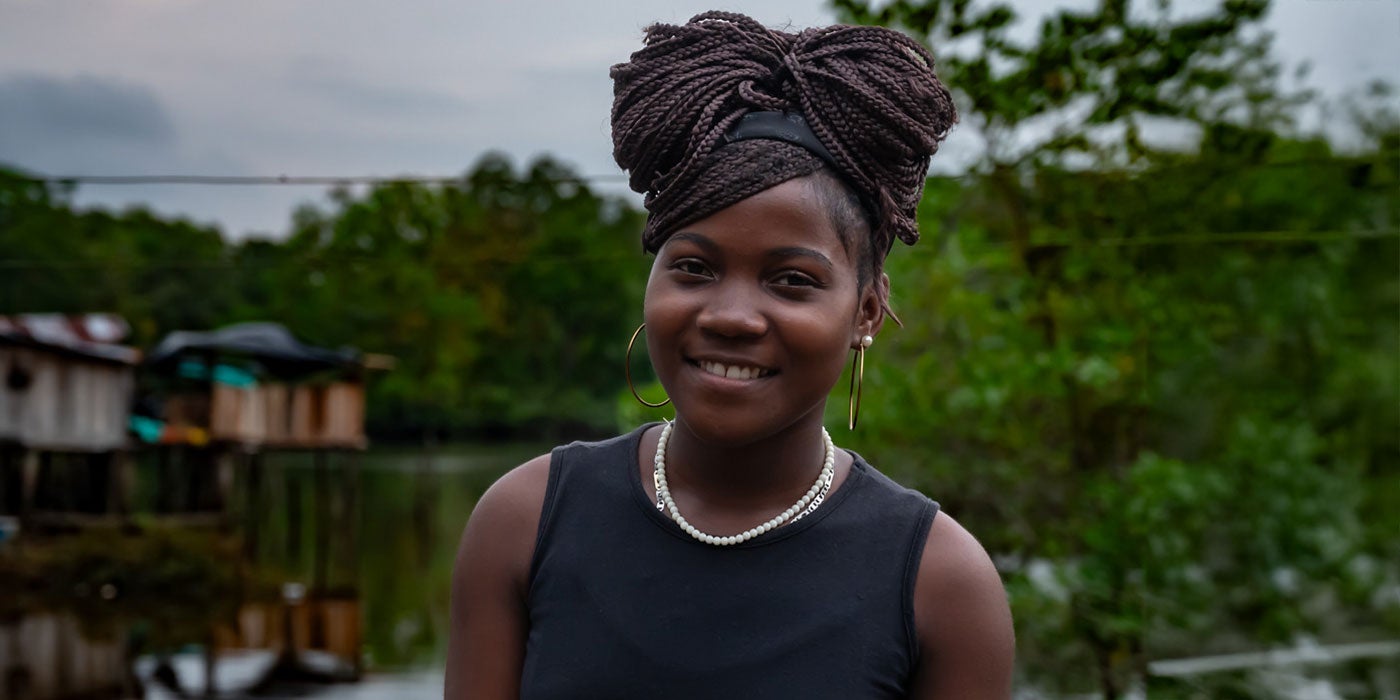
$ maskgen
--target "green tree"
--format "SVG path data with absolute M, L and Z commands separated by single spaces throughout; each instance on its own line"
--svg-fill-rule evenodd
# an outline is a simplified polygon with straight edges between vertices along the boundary
M 566 167 L 542 158 L 517 175 L 504 157 L 487 155 L 459 184 L 439 187 L 394 183 L 377 186 L 360 198 L 339 192 L 334 213 L 305 208 L 297 214 L 292 236 L 276 251 L 265 244 L 244 244 L 239 257 L 272 263 L 250 288 L 277 290 L 250 307 L 287 324 L 317 343 L 353 345 L 398 357 L 398 368 L 376 382 L 370 405 L 374 424 L 382 428 L 495 434 L 502 432 L 550 433 L 571 426 L 600 430 L 610 425 L 612 396 L 620 385 L 621 358 L 628 327 L 638 312 L 645 260 L 636 251 L 637 214 L 622 201 L 596 195 Z
M 1295 132 L 1290 119 L 1308 95 L 1283 95 L 1261 21 L 1267 3 L 1231 0 L 1201 15 L 1186 16 L 1168 3 L 1103 2 L 1088 10 L 1055 10 L 1022 42 L 1011 5 L 960 0 L 871 4 L 836 0 L 845 19 L 894 25 L 929 41 L 968 125 L 986 145 L 967 177 L 931 179 L 920 216 L 927 241 L 890 261 L 896 304 L 907 324 L 872 352 L 859 446 L 941 500 L 980 535 L 1005 566 L 1020 634 L 1024 672 L 1041 684 L 1076 689 L 1089 676 L 1109 699 L 1144 684 L 1150 659 L 1336 632 L 1336 622 L 1377 617 L 1356 591 L 1374 591 L 1396 571 L 1355 562 L 1397 561 L 1394 532 L 1397 402 L 1396 185 L 1393 121 L 1376 115 L 1369 141 L 1357 155 L 1337 154 L 1325 140 Z M 1349 595 L 1356 606 L 1319 613 L 1315 601 Z
M 53 312 L 63 313 L 112 312 L 122 315 L 133 325 L 134 335 L 130 342 L 143 346 L 155 342 L 164 331 L 182 328 L 206 328 L 223 320 L 232 301 L 228 287 L 219 283 L 227 269 L 226 246 L 218 231 L 182 220 L 165 220 L 140 207 L 115 214 L 100 209 L 78 210 L 71 204 L 70 191 L 27 179 L 23 173 L 0 168 L 0 291 L 0 313 Z

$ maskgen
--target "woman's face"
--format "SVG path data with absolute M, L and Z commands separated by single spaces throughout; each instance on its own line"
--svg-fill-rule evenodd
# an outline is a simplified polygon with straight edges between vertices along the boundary
M 855 259 L 847 251 L 806 177 L 777 185 L 677 231 L 659 250 L 648 281 L 645 304 L 646 338 L 651 361 L 680 418 L 698 437 L 721 444 L 745 444 L 770 436 L 804 420 L 820 422 L 825 399 L 840 376 L 849 351 L 862 335 L 877 331 L 881 308 L 871 285 L 859 289 Z

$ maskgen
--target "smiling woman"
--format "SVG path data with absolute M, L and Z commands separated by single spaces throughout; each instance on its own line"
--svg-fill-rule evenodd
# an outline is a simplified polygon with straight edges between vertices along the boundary
M 837 26 L 791 33 L 769 30 L 742 15 L 706 12 L 682 26 L 651 26 L 643 49 L 614 69 L 614 154 L 648 204 L 644 246 L 655 255 L 643 311 L 650 360 L 676 411 L 674 422 L 645 426 L 608 441 L 562 446 L 509 472 L 481 498 L 464 534 L 454 574 L 451 645 L 446 684 L 447 698 L 814 697 L 851 698 L 1009 698 L 1013 646 L 1009 611 L 999 578 L 981 545 L 927 497 L 893 483 L 853 452 L 837 449 L 821 423 L 825 402 L 852 350 L 859 356 L 878 335 L 889 312 L 883 262 L 896 238 L 911 244 L 919 238 L 914 216 L 930 158 L 956 118 L 949 95 L 932 70 L 933 58 L 922 45 L 887 29 Z
M 685 429 L 676 436 L 683 445 L 688 434 L 703 443 L 749 445 L 790 429 L 793 422 L 820 420 L 823 401 L 842 372 L 853 331 L 856 338 L 874 333 L 880 312 L 874 292 L 861 296 L 855 268 L 806 177 L 781 183 L 712 214 L 672 235 L 658 253 L 646 290 L 645 314 L 649 355 Z M 806 443 L 807 452 L 820 443 Z

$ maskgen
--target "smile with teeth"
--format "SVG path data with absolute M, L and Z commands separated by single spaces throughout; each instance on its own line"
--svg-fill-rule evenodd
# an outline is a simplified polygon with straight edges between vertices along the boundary
M 706 361 L 701 361 L 697 363 L 704 372 L 721 377 L 744 380 L 765 377 L 773 374 L 772 370 L 758 367 L 747 366 L 727 365 L 718 362 Z

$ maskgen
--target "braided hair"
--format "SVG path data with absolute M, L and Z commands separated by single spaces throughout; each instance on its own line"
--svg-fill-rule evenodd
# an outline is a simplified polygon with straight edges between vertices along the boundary
M 614 83 L 612 122 L 615 161 L 629 173 L 629 187 L 644 195 L 648 218 L 642 237 L 644 249 L 653 253 L 680 228 L 789 179 L 817 174 L 817 191 L 832 212 L 858 211 L 868 235 L 860 242 L 862 283 L 880 268 L 896 237 L 911 246 L 920 237 L 914 213 L 927 176 L 929 160 L 958 118 L 950 94 L 933 72 L 933 57 L 921 43 L 887 28 L 838 25 L 793 33 L 769 29 L 743 14 L 707 11 L 683 25 L 657 24 L 647 28 L 644 47 L 610 70 Z M 798 112 L 830 155 L 830 165 L 808 149 L 780 140 L 760 139 L 731 141 L 725 137 L 746 114 L 757 111 Z M 849 249 L 848 226 L 834 221 Z

